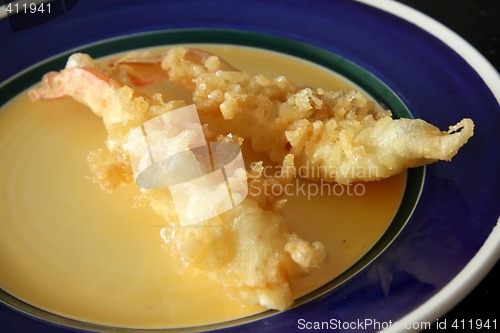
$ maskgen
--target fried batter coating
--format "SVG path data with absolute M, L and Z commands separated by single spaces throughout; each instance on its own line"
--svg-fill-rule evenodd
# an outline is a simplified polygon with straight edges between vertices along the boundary
M 233 209 L 216 217 L 191 227 L 180 227 L 176 212 L 169 190 L 143 190 L 137 200 L 139 204 L 148 204 L 166 220 L 166 226 L 162 234 L 171 254 L 182 260 L 185 264 L 201 271 L 224 286 L 230 296 L 244 303 L 257 304 L 274 309 L 283 310 L 293 304 L 293 297 L 289 282 L 290 277 L 308 273 L 322 265 L 326 256 L 324 246 L 319 242 L 308 243 L 290 230 L 280 212 L 284 198 L 263 196 L 264 190 L 249 196 Z M 97 182 L 106 190 L 114 190 L 119 184 L 131 182 L 133 178 L 129 157 L 128 133 L 149 119 L 186 105 L 184 101 L 163 102 L 161 94 L 157 94 L 150 98 L 142 96 L 119 80 L 119 73 L 101 68 L 88 55 L 74 54 L 69 58 L 66 68 L 58 72 L 52 72 L 45 75 L 41 86 L 30 91 L 29 96 L 35 101 L 68 96 L 87 106 L 102 119 L 108 132 L 107 151 L 101 150 L 89 154 L 89 163 Z M 290 182 L 294 173 L 293 155 L 283 158 L 282 177 L 269 179 L 262 177 L 262 164 L 256 164 L 253 171 L 254 186 L 266 186 L 277 182 L 282 183 Z M 236 136 L 222 136 L 205 129 L 206 138 L 241 144 L 242 140 Z M 206 203 L 202 197 L 196 200 L 197 209 L 202 209 Z M 199 57 L 204 54 L 195 52 Z
M 287 154 L 293 155 L 301 176 L 309 179 L 331 181 L 342 183 L 377 180 L 395 175 L 408 168 L 425 165 L 440 160 L 450 160 L 473 134 L 474 124 L 471 119 L 464 119 L 444 132 L 421 119 L 393 119 L 390 111 L 381 110 L 359 92 L 348 90 L 334 92 L 300 87 L 284 77 L 269 78 L 263 75 L 253 75 L 235 70 L 215 56 L 208 57 L 192 57 L 193 50 L 180 47 L 169 49 L 162 57 L 157 53 L 155 61 L 161 58 L 161 65 L 170 80 L 178 83 L 193 91 L 193 100 L 200 112 L 214 115 L 223 119 L 227 131 L 238 135 L 250 141 L 255 151 L 267 153 L 273 161 L 280 163 Z M 134 62 L 147 61 L 148 55 L 139 53 L 134 55 Z M 115 66 L 130 64 L 132 59 L 115 59 Z

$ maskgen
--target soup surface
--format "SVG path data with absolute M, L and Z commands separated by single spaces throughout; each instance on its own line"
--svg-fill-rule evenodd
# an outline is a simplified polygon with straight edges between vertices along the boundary
M 86 157 L 88 152 L 103 146 L 106 135 L 100 119 L 83 106 L 68 98 L 32 103 L 24 92 L 4 106 L 0 114 L 0 288 L 28 303 L 54 313 L 83 321 L 117 326 L 150 328 L 191 326 L 224 321 L 246 316 L 263 311 L 262 307 L 241 305 L 229 299 L 218 284 L 181 267 L 180 262 L 167 253 L 160 234 L 165 222 L 149 208 L 132 209 L 138 189 L 134 184 L 123 186 L 112 194 L 106 193 L 90 180 Z M 325 266 L 307 277 L 293 279 L 293 287 L 296 298 L 305 295 L 336 277 L 363 256 L 384 233 L 398 209 L 404 191 L 406 173 L 385 180 L 363 184 L 319 186 L 304 182 L 296 184 L 285 210 L 286 219 L 297 233 L 309 241 L 322 241 L 330 256 Z M 297 83 L 332 90 L 353 87 L 350 83 L 319 66 L 294 58 L 271 52 L 251 48 L 217 45 L 202 45 L 203 49 L 215 53 L 236 67 L 252 73 L 262 73 L 270 76 L 285 75 Z M 169 92 L 164 96 L 187 97 L 186 92 L 174 87 L 156 85 L 151 88 Z M 259 157 L 246 149 L 244 157 L 246 162 Z

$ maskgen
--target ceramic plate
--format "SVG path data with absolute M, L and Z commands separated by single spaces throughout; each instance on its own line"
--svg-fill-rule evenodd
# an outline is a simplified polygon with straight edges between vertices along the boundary
M 211 326 L 203 329 L 219 329 L 230 332 L 245 331 L 271 332 L 300 331 L 326 321 L 331 331 L 376 331 L 382 328 L 392 332 L 400 327 L 391 322 L 419 330 L 425 328 L 461 300 L 480 280 L 497 261 L 500 250 L 500 231 L 495 227 L 499 219 L 500 171 L 498 126 L 500 122 L 500 80 L 496 71 L 480 54 L 458 36 L 430 18 L 392 1 L 251 1 L 128 1 L 81 1 L 54 1 L 51 15 L 39 13 L 27 20 L 24 14 L 0 20 L 2 47 L 0 58 L 1 104 L 36 82 L 45 71 L 63 68 L 66 55 L 77 50 L 88 51 L 96 57 L 140 47 L 185 43 L 223 43 L 259 47 L 289 54 L 315 62 L 338 72 L 357 84 L 398 115 L 425 119 L 443 129 L 465 117 L 471 117 L 476 125 L 475 135 L 461 150 L 451 163 L 439 163 L 410 171 L 405 197 L 393 223 L 384 236 L 364 258 L 345 273 L 312 295 L 299 300 L 298 305 L 284 312 L 256 317 L 250 322 L 233 322 L 226 328 Z M 6 331 L 66 332 L 68 326 L 107 331 L 111 328 L 82 324 L 34 309 L 0 290 L 0 320 Z

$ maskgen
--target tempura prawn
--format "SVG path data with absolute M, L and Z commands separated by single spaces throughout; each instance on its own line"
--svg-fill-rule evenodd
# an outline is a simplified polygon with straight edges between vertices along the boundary
M 254 150 L 266 153 L 277 163 L 281 163 L 284 157 L 291 153 L 295 158 L 296 167 L 301 170 L 300 176 L 314 180 L 334 181 L 341 183 L 377 180 L 395 175 L 408 168 L 425 165 L 440 160 L 450 160 L 473 134 L 474 124 L 471 119 L 464 119 L 444 132 L 421 119 L 393 119 L 391 112 L 378 107 L 359 92 L 353 90 L 331 91 L 300 87 L 284 77 L 269 78 L 263 75 L 253 75 L 238 71 L 216 56 L 196 56 L 199 51 L 188 48 L 174 47 L 163 53 L 156 53 L 154 60 L 147 54 L 139 52 L 128 57 L 113 59 L 113 67 L 124 66 L 123 71 L 127 72 L 137 64 L 148 62 L 150 66 L 156 66 L 156 72 L 164 70 L 163 78 L 180 84 L 193 92 L 193 100 L 200 112 L 224 119 L 223 123 L 228 132 L 234 133 L 250 141 Z

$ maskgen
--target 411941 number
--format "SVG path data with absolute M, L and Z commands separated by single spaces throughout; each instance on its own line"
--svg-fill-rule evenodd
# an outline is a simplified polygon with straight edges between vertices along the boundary
M 5 6 L 5 10 L 8 15 L 11 15 L 23 13 L 27 14 L 30 13 L 32 14 L 37 13 L 44 13 L 51 14 L 51 2 L 38 4 L 36 3 L 24 3 L 20 4 L 16 2 L 17 3 L 9 3 Z
M 452 324 L 451 326 L 453 329 L 462 330 L 490 330 L 496 331 L 497 327 L 497 320 L 495 319 L 492 320 L 488 319 L 484 320 L 480 319 L 471 319 L 467 320 L 463 319 L 459 320 L 460 319 L 455 319 Z

